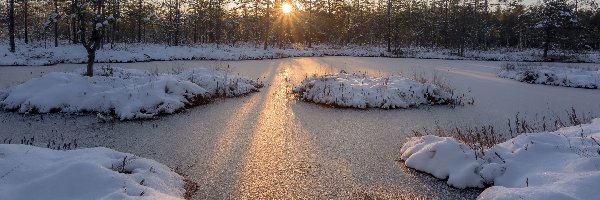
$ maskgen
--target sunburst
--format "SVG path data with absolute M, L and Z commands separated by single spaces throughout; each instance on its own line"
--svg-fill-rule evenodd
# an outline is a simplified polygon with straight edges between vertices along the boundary
M 284 3 L 283 4 L 281 8 L 281 11 L 285 14 L 291 14 L 289 13 L 293 12 L 293 8 L 292 5 L 286 2 Z

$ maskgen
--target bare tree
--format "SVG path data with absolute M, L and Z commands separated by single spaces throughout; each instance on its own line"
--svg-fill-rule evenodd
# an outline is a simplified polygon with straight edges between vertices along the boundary
M 93 76 L 93 66 L 95 61 L 96 51 L 100 47 L 102 40 L 103 36 L 102 28 L 107 25 L 109 20 L 106 16 L 106 13 L 102 10 L 104 2 L 103 0 L 75 0 L 76 8 L 76 12 L 77 22 L 79 26 L 80 41 L 86 49 L 88 55 L 86 76 Z M 88 32 L 91 34 L 89 38 L 86 36 Z M 90 28 L 89 32 L 87 28 Z
M 143 2 L 142 0 L 138 0 L 137 5 L 138 3 L 137 11 L 136 16 L 137 14 L 137 41 L 138 43 L 142 42 L 142 32 L 143 14 Z
M 392 11 L 392 0 L 388 0 L 387 5 L 387 29 L 386 33 L 387 45 L 387 52 L 391 52 L 391 23 L 392 15 L 391 17 Z
M 14 0 L 9 0 L 8 16 L 9 26 L 9 32 L 10 52 L 15 52 L 15 25 L 14 4 Z
M 58 0 L 54 0 L 53 2 L 54 6 L 54 11 L 53 15 L 55 15 L 54 20 L 54 43 L 55 47 L 58 47 L 58 19 L 57 21 L 58 15 Z
M 29 0 L 23 0 L 23 6 L 22 10 L 24 22 L 23 21 L 24 31 L 24 41 L 27 45 L 29 42 Z
M 272 0 L 266 0 L 266 6 L 267 4 L 266 11 L 265 22 L 264 45 L 263 49 L 266 50 L 267 50 L 269 37 L 270 29 L 270 1 Z

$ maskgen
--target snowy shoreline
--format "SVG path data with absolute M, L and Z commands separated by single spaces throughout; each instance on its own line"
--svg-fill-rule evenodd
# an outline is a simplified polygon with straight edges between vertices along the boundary
M 595 119 L 589 124 L 563 128 L 553 132 L 524 133 L 514 138 L 481 151 L 474 151 L 467 145 L 451 137 L 442 137 L 430 135 L 409 138 L 407 142 L 401 148 L 401 158 L 406 166 L 432 175 L 440 179 L 446 179 L 449 185 L 459 188 L 466 188 L 470 187 L 483 188 L 488 187 L 479 197 L 479 199 L 584 199 L 600 195 L 597 187 L 600 183 L 600 119 Z
M 196 68 L 174 74 L 153 74 L 149 72 L 140 70 L 108 67 L 95 68 L 93 77 L 82 76 L 83 70 L 68 73 L 60 72 L 53 72 L 12 87 L 4 92 L 0 92 L 0 108 L 21 113 L 48 113 L 52 112 L 75 113 L 89 112 L 98 113 L 100 118 L 106 118 L 102 114 L 108 114 L 123 120 L 152 118 L 157 115 L 174 113 L 190 107 L 202 104 L 219 97 L 235 97 L 258 91 L 262 84 L 257 81 L 231 74 L 225 70 L 200 68 Z
M 463 60 L 508 61 L 538 62 L 549 60 L 542 59 L 542 53 L 540 49 L 527 49 L 519 51 L 508 49 L 501 49 L 484 51 L 476 50 L 466 51 L 465 56 L 458 56 L 454 51 L 447 49 L 403 48 L 398 55 L 387 52 L 385 48 L 376 46 L 351 46 L 335 47 L 324 45 L 318 45 L 312 48 L 294 47 L 281 49 L 277 48 L 271 48 L 264 50 L 254 45 L 247 45 L 241 44 L 236 46 L 208 44 L 189 46 L 167 46 L 155 44 L 115 44 L 111 50 L 108 43 L 105 48 L 97 51 L 96 63 L 121 63 L 180 60 L 221 60 L 225 61 L 274 59 L 294 57 L 350 56 L 359 57 L 382 57 L 405 58 Z M 80 64 L 87 62 L 87 54 L 81 45 L 64 44 L 58 47 L 51 47 L 45 48 L 41 45 L 27 45 L 21 44 L 15 53 L 8 52 L 6 44 L 0 44 L 0 66 L 35 66 L 52 65 L 60 63 Z M 565 57 L 562 52 L 555 52 L 555 59 L 550 61 L 569 62 L 600 63 L 600 52 L 590 52 L 586 54 L 573 54 Z
M 107 148 L 91 148 L 63 151 L 43 148 L 26 145 L 8 144 L 0 144 L 0 171 L 1 175 L 0 188 L 0 199 L 136 199 L 140 198 L 147 199 L 184 199 L 186 192 L 184 178 L 166 166 L 153 160 L 139 157 L 127 153 L 123 153 Z
M 301 84 L 292 90 L 301 99 L 305 101 L 328 105 L 336 107 L 369 108 L 379 108 L 388 109 L 417 107 L 421 105 L 443 105 L 447 104 L 454 105 L 461 104 L 462 100 L 458 97 L 434 84 L 422 83 L 399 76 L 375 77 L 371 77 L 365 74 L 358 74 L 339 73 L 328 75 L 307 77 Z
M 594 69 L 582 69 L 559 66 L 552 66 L 554 67 L 538 64 L 539 65 L 531 64 L 517 64 L 507 63 L 497 75 L 502 78 L 511 79 L 532 84 L 539 84 L 569 87 L 592 89 L 598 89 L 600 86 L 600 69 L 592 70 Z

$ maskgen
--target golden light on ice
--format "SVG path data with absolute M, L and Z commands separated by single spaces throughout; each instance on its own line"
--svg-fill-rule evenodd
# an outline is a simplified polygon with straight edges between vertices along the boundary
M 283 3 L 282 8 L 281 8 L 283 13 L 286 14 L 287 14 L 291 13 L 293 9 L 291 5 L 290 4 L 286 2 L 287 3 Z

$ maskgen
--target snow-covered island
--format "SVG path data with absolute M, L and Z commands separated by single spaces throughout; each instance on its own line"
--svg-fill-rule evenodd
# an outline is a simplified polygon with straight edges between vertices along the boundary
M 255 80 L 232 74 L 224 69 L 218 69 L 196 68 L 174 74 L 164 74 L 152 73 L 141 70 L 112 67 L 103 67 L 95 69 L 93 77 L 82 76 L 83 70 L 77 70 L 73 72 L 53 72 L 12 87 L 0 93 L 0 108 L 25 113 L 38 113 L 61 112 L 67 113 L 84 112 L 92 112 L 112 115 L 121 120 L 151 118 L 157 115 L 174 113 L 189 107 L 205 103 L 216 97 L 234 97 L 258 91 L 262 84 Z
M 498 75 L 500 77 L 533 84 L 541 84 L 559 86 L 594 89 L 598 89 L 600 85 L 600 69 L 584 69 L 554 66 L 552 67 L 540 64 L 541 65 L 528 65 L 507 63 Z
M 481 199 L 588 199 L 600 196 L 598 188 L 600 184 L 600 119 L 595 119 L 589 124 L 563 128 L 553 132 L 526 133 L 482 151 L 474 151 L 467 145 L 451 137 L 441 137 L 430 135 L 409 138 L 407 142 L 401 148 L 401 158 L 406 166 L 432 175 L 440 179 L 446 179 L 449 185 L 459 188 L 475 187 L 482 188 L 489 186 L 478 198 Z
M 131 154 L 118 152 L 108 148 L 91 148 L 65 151 L 48 149 L 26 145 L 0 144 L 0 172 L 4 172 L 0 176 L 0 199 L 128 199 L 148 199 L 157 200 L 184 199 L 186 192 L 186 184 L 184 178 L 166 166 L 153 160 L 137 157 Z
M 459 104 L 462 100 L 450 91 L 433 84 L 419 82 L 398 76 L 372 77 L 365 74 L 336 73 L 336 74 L 308 77 L 298 86 L 291 91 L 297 94 L 300 99 L 307 101 L 338 107 L 369 108 L 381 108 L 388 109 L 417 107 L 421 105 L 452 104 Z

